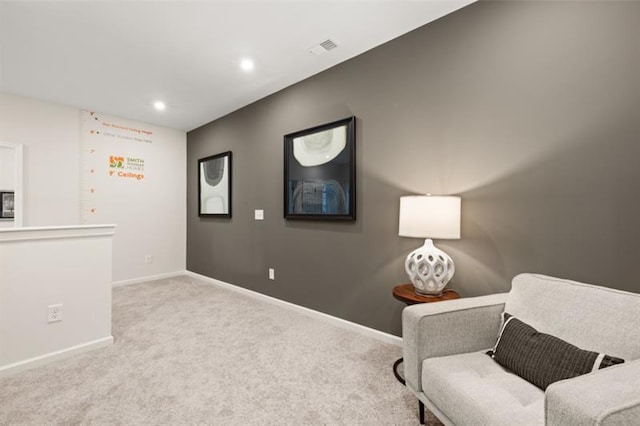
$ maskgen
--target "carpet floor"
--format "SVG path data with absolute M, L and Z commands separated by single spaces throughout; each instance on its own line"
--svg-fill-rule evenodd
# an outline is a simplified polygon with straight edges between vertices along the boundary
M 391 365 L 401 354 L 401 348 L 327 323 L 298 312 L 183 276 L 174 278 L 115 288 L 113 292 L 113 345 L 0 379 L 0 425 L 162 425 L 203 424 L 226 425 L 418 425 L 417 399 L 393 377 Z M 429 416 L 429 425 L 441 424 Z

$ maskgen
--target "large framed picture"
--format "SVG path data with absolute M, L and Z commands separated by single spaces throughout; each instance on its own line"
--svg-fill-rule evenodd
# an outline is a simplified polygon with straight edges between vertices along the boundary
M 0 219 L 14 219 L 15 214 L 14 209 L 14 205 L 15 195 L 14 191 L 2 191 L 0 194 Z
M 289 134 L 284 136 L 284 218 L 289 219 L 332 220 L 356 220 L 355 198 L 356 186 L 355 163 L 355 116 Z
M 198 212 L 199 216 L 223 217 L 230 218 L 232 214 L 232 151 L 226 152 L 204 158 L 198 160 Z

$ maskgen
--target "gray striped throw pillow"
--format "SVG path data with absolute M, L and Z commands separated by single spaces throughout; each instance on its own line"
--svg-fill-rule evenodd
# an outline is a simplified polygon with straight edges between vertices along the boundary
M 494 349 L 486 353 L 498 363 L 524 379 L 544 390 L 551 384 L 557 381 L 574 377 L 624 362 L 622 359 L 591 351 L 581 349 L 563 340 L 551 335 L 539 332 L 534 328 L 507 313 L 504 313 L 504 323 Z

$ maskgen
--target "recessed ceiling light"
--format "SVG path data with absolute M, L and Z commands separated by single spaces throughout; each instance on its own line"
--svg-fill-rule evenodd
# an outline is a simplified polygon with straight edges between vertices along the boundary
M 240 63 L 240 67 L 243 71 L 248 72 L 252 71 L 254 68 L 254 61 L 248 58 L 244 58 L 246 59 L 242 59 Z
M 165 110 L 166 109 L 166 105 L 164 102 L 160 101 L 155 101 L 153 105 L 156 110 L 161 111 Z

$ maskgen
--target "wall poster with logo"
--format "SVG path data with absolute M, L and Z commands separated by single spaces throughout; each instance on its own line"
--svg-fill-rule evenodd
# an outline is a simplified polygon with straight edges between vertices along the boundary
M 103 223 L 114 220 L 109 212 L 114 209 L 115 200 L 125 201 L 138 198 L 142 189 L 149 178 L 149 169 L 148 160 L 152 155 L 155 132 L 145 126 L 127 120 L 89 111 L 81 111 L 80 121 L 81 171 L 80 222 L 84 224 Z

